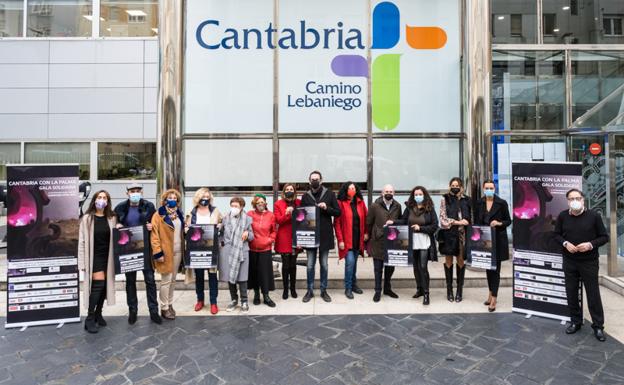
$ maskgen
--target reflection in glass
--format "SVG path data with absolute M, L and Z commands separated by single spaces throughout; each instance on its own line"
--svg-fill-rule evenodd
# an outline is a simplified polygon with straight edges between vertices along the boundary
M 131 179 L 156 179 L 156 143 L 98 143 L 98 180 Z
M 575 0 L 543 0 L 543 19 L 544 43 L 571 44 L 624 44 L 624 37 L 622 30 L 624 15 L 624 0 L 595 0 L 591 1 Z
M 536 1 L 518 0 L 491 0 L 491 19 L 492 43 L 505 43 L 528 44 L 537 43 L 537 22 Z
M 136 0 L 132 1 L 102 0 L 100 10 L 101 15 L 100 26 L 100 36 L 128 37 L 147 36 L 154 36 L 158 35 L 158 4 L 157 0 Z
M 23 30 L 23 0 L 0 0 L 0 37 L 21 37 Z
M 494 51 L 492 65 L 492 130 L 559 130 L 565 127 L 565 89 L 563 52 L 559 51 Z
M 19 143 L 0 143 L 0 180 L 6 180 L 6 164 L 15 164 L 20 163 L 20 155 L 21 147 Z
M 27 17 L 27 36 L 32 37 L 86 37 L 92 35 L 92 2 L 89 0 L 28 0 Z
M 89 170 L 90 158 L 90 143 L 25 143 L 24 154 L 24 163 L 31 163 L 47 164 L 54 163 L 70 163 L 79 164 L 80 180 L 88 180 L 90 176 Z

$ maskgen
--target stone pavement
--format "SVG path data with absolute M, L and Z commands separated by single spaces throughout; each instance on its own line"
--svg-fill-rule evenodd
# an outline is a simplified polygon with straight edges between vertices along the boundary
M 550 384 L 624 384 L 624 345 L 611 337 L 603 344 L 594 339 L 587 327 L 574 336 L 567 336 L 556 322 L 537 318 L 525 319 L 519 315 L 507 313 L 490 314 L 413 314 L 296 316 L 180 317 L 164 326 L 158 326 L 141 317 L 136 325 L 130 327 L 122 317 L 110 317 L 108 326 L 95 335 L 86 334 L 78 324 L 67 325 L 60 329 L 49 327 L 32 328 L 24 332 L 0 330 L 0 383 L 19 384 L 292 384 L 300 385 L 315 384 Z

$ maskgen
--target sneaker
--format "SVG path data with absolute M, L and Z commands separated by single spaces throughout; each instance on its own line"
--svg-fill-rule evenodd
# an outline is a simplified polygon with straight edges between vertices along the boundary
M 242 302 L 241 307 L 241 311 L 244 312 L 248 312 L 249 310 L 249 306 L 247 302 Z
M 321 293 L 321 298 L 326 302 L 330 302 L 332 301 L 331 298 L 325 290 L 324 289 Z
M 210 309 L 211 314 L 216 315 L 218 313 L 219 309 L 217 305 L 215 304 L 211 304 Z
M 226 310 L 227 312 L 231 312 L 235 310 L 236 309 L 238 305 L 238 301 L 236 300 L 232 300 L 228 306 L 227 306 Z

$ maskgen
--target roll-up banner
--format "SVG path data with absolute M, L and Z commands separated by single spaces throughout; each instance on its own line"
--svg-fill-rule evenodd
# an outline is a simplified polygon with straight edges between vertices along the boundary
M 533 163 L 512 163 L 513 213 L 513 298 L 512 311 L 566 321 L 570 321 L 570 314 L 567 305 L 563 264 L 562 245 L 555 240 L 554 234 L 555 222 L 560 212 L 568 208 L 566 192 L 573 188 L 582 189 L 582 163 L 551 163 L 535 162 Z M 579 301 L 582 299 L 579 287 Z
M 5 328 L 76 322 L 80 322 L 79 291 L 79 276 L 77 255 L 79 219 L 79 197 L 78 193 L 79 171 L 78 165 L 7 165 L 8 196 L 7 229 L 7 258 L 8 262 L 7 283 L 7 315 Z

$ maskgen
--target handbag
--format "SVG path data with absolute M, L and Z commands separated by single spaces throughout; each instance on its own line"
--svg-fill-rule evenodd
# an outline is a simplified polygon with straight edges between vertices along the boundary
M 457 255 L 459 251 L 459 235 L 456 229 L 439 229 L 436 235 L 438 244 L 439 253 L 443 255 L 452 256 Z

